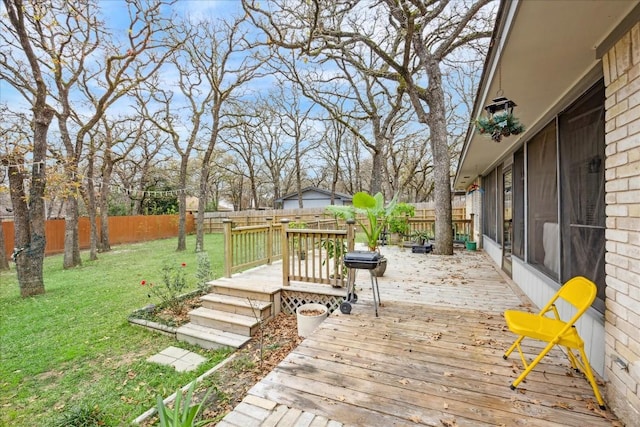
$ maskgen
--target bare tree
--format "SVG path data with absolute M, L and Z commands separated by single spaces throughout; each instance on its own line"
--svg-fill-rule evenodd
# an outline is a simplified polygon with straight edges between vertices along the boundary
M 226 20 L 195 22 L 196 32 L 186 41 L 185 50 L 194 69 L 205 81 L 211 93 L 208 109 L 209 113 L 208 124 L 208 138 L 203 144 L 204 151 L 200 171 L 198 210 L 196 221 L 196 252 L 203 250 L 204 244 L 204 215 L 206 206 L 212 157 L 221 134 L 227 125 L 227 113 L 247 89 L 247 83 L 254 79 L 262 76 L 261 67 L 266 58 L 251 38 L 256 37 L 250 30 L 246 16 L 233 18 Z
M 0 42 L 9 49 L 0 51 L 0 76 L 19 92 L 29 104 L 32 111 L 30 119 L 33 136 L 29 142 L 32 147 L 32 161 L 29 174 L 25 169 L 25 153 L 20 150 L 5 153 L 2 159 L 3 165 L 8 168 L 10 192 L 14 212 L 15 244 L 14 260 L 16 267 L 21 296 L 26 297 L 44 293 L 43 266 L 45 246 L 45 205 L 44 201 L 47 143 L 47 134 L 55 112 L 47 102 L 47 88 L 34 41 L 29 37 L 34 25 L 34 20 L 21 0 L 3 0 L 8 19 L 0 19 Z M 29 181 L 28 195 L 24 183 Z M 16 52 L 23 52 L 18 57 Z M 22 55 L 26 58 L 24 62 Z
M 100 219 L 100 226 L 98 250 L 102 252 L 110 251 L 109 220 L 109 199 L 111 195 L 112 177 L 115 165 L 129 156 L 146 129 L 145 123 L 139 120 L 128 117 L 112 120 L 103 117 L 101 121 L 102 125 L 102 132 L 101 146 L 97 148 L 101 156 L 100 163 L 98 208 Z M 88 183 L 96 185 L 94 180 Z M 94 185 L 89 186 L 93 191 Z M 88 174 L 91 179 L 93 176 Z
M 283 0 L 268 9 L 262 9 L 257 0 L 243 0 L 243 5 L 258 27 L 266 32 L 271 42 L 284 48 L 293 49 L 310 58 L 326 55 L 343 58 L 356 68 L 360 65 L 351 59 L 348 52 L 364 48 L 383 62 L 374 69 L 364 68 L 361 72 L 397 83 L 397 89 L 408 94 L 418 120 L 429 128 L 434 167 L 436 212 L 436 253 L 452 255 L 450 171 L 451 167 L 446 118 L 445 89 L 443 85 L 441 64 L 454 52 L 490 37 L 491 15 L 483 9 L 491 0 L 472 0 L 456 2 L 445 0 L 382 0 L 373 4 L 349 0 L 322 1 L 293 5 Z
M 4 73 L 12 86 L 28 99 L 40 83 L 46 92 L 45 99 L 56 119 L 62 146 L 67 185 L 65 197 L 65 249 L 63 265 L 66 269 L 80 264 L 78 233 L 78 198 L 81 181 L 79 166 L 90 133 L 110 106 L 160 67 L 166 54 L 167 47 L 161 39 L 160 29 L 166 29 L 168 25 L 161 17 L 162 0 L 143 2 L 139 0 L 131 0 L 126 3 L 130 19 L 127 39 L 122 44 L 109 35 L 99 19 L 99 12 L 94 3 L 86 0 L 75 2 L 56 0 L 48 2 L 27 2 L 5 0 L 7 10 L 15 11 L 16 23 L 5 27 L 11 31 L 3 37 L 12 46 L 2 58 Z M 21 73 L 24 62 L 22 58 L 30 49 L 38 66 L 36 82 L 30 80 Z M 19 34 L 18 26 L 22 27 L 24 34 Z M 13 42 L 20 39 L 20 45 Z
M 314 101 L 309 101 L 302 97 L 298 87 L 294 86 L 286 87 L 283 81 L 278 83 L 278 93 L 272 93 L 271 99 L 273 103 L 272 115 L 276 118 L 278 127 L 282 134 L 280 138 L 288 142 L 293 154 L 289 160 L 293 159 L 293 171 L 295 178 L 295 188 L 298 194 L 298 207 L 303 208 L 302 192 L 303 184 L 303 157 L 317 146 L 316 137 L 313 133 L 311 114 L 315 106 Z M 278 178 L 278 183 L 275 187 L 274 198 L 281 197 L 280 178 Z M 271 155 L 264 160 L 268 168 L 275 163 L 274 157 L 280 157 Z M 281 170 L 285 169 L 287 157 L 281 160 L 285 162 Z M 275 180 L 275 174 L 271 175 Z M 264 148 L 268 150 L 269 146 Z

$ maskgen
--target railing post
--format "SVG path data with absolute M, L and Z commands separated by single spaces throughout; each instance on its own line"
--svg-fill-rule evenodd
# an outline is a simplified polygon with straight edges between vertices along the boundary
M 223 223 L 224 245 L 224 273 L 225 277 L 230 278 L 232 277 L 233 250 L 232 237 L 232 220 L 228 218 L 224 218 L 222 222 Z
M 289 267 L 290 260 L 288 246 L 287 235 L 289 219 L 283 218 L 281 221 L 282 227 L 281 236 L 282 258 L 282 270 L 283 286 L 289 286 L 289 277 L 290 265 Z
M 265 218 L 268 226 L 267 239 L 266 246 L 267 244 L 266 253 L 267 261 L 267 265 L 271 265 L 272 261 L 273 253 L 273 218 L 269 217 Z
M 469 236 L 470 241 L 475 241 L 474 230 L 474 218 L 475 214 L 474 213 L 470 213 L 470 220 L 471 218 Z
M 355 234 L 354 227 L 355 223 L 356 223 L 354 219 L 349 219 L 346 221 L 347 235 L 347 247 L 348 251 L 353 251 L 355 247 Z

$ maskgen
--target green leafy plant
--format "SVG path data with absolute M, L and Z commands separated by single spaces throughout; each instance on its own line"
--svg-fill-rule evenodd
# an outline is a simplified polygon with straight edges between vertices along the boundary
M 304 247 L 307 240 L 301 237 L 293 237 L 293 243 L 294 249 L 302 260 L 306 257 L 306 251 Z M 307 228 L 307 223 L 303 221 L 293 221 L 288 224 L 288 229 L 302 229 Z
M 431 235 L 431 233 L 427 230 L 415 230 L 411 235 L 411 237 L 416 243 L 423 244 L 430 239 Z
M 348 250 L 346 242 L 343 240 L 338 241 L 333 239 L 322 239 L 320 245 L 326 252 L 327 258 L 323 259 L 322 265 L 326 265 L 326 263 L 329 259 L 333 259 L 342 257 Z M 346 276 L 347 269 L 342 262 L 338 264 L 334 264 L 334 277 L 340 277 L 340 275 Z
M 68 410 L 53 421 L 52 427 L 93 427 L 104 426 L 106 425 L 101 412 L 97 405 L 96 406 L 86 405 L 81 406 L 75 406 Z
M 185 263 L 182 263 L 179 268 L 172 266 L 164 266 L 162 269 L 162 281 L 159 285 L 143 280 L 139 283 L 149 289 L 148 297 L 155 296 L 162 301 L 161 305 L 166 307 L 177 314 L 182 312 L 184 305 L 184 300 L 180 297 L 184 292 L 187 287 L 184 271 Z
M 394 233 L 406 234 L 409 230 L 409 226 L 407 218 L 415 216 L 415 206 L 405 203 L 397 203 L 395 207 L 392 212 L 388 222 L 388 226 L 389 232 Z
M 211 267 L 211 263 L 207 252 L 197 252 L 197 269 L 195 274 L 197 282 L 197 287 L 203 294 L 209 291 L 209 287 L 208 283 L 213 277 L 213 273 Z
M 481 134 L 485 134 L 492 138 L 496 142 L 500 142 L 503 137 L 507 137 L 511 135 L 517 135 L 524 132 L 525 128 L 513 114 L 505 113 L 500 114 L 496 114 L 489 117 L 481 117 L 476 120 L 475 123 L 476 130 Z
M 326 208 L 328 212 L 344 219 L 354 219 L 362 228 L 366 236 L 367 243 L 369 250 L 373 251 L 377 250 L 380 234 L 384 229 L 396 206 L 396 196 L 385 206 L 383 194 L 379 192 L 373 196 L 366 192 L 359 192 L 353 195 L 353 206 L 330 206 Z M 367 219 L 363 220 L 358 215 L 364 216 Z
M 210 391 L 207 391 L 199 404 L 191 406 L 192 399 L 195 388 L 195 382 L 192 382 L 190 387 L 183 401 L 181 389 L 177 389 L 175 402 L 173 408 L 168 407 L 163 401 L 161 396 L 157 396 L 157 404 L 156 408 L 160 419 L 159 427 L 193 427 L 204 426 L 212 421 L 211 419 L 195 421 L 203 408 L 203 405 L 209 395 Z

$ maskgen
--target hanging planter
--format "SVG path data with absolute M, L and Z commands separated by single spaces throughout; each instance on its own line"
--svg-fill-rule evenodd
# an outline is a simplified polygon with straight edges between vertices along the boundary
M 487 116 L 478 118 L 475 122 L 476 131 L 481 134 L 488 136 L 496 142 L 501 142 L 502 138 L 520 134 L 526 129 L 520 122 L 518 118 L 514 116 L 513 109 L 516 105 L 514 102 L 504 97 L 493 98 L 493 103 L 485 107 L 488 114 Z

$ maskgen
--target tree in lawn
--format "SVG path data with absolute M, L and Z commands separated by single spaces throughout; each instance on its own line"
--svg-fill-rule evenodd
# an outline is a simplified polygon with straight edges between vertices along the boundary
M 65 203 L 65 246 L 63 268 L 69 268 L 80 264 L 78 229 L 78 199 L 81 193 L 82 177 L 80 166 L 90 134 L 109 107 L 159 68 L 171 47 L 164 44 L 161 33 L 171 25 L 161 17 L 163 2 L 160 0 L 145 1 L 131 0 L 126 3 L 129 20 L 123 37 L 108 33 L 96 4 L 88 1 L 71 2 L 64 0 L 53 0 L 46 2 L 28 2 L 4 0 L 10 16 L 15 15 L 16 20 L 9 19 L 10 25 L 4 23 L 3 39 L 11 46 L 1 58 L 4 77 L 15 90 L 31 101 L 38 85 L 42 85 L 48 112 L 53 112 L 58 127 L 60 146 L 45 146 L 64 167 L 66 176 Z M 29 56 L 29 49 L 38 65 L 37 78 L 29 79 L 35 65 L 29 61 L 31 74 L 22 59 Z
M 445 89 L 443 85 L 442 66 L 450 55 L 464 48 L 474 53 L 479 42 L 491 36 L 491 11 L 486 10 L 490 0 L 467 0 L 456 2 L 445 0 L 383 0 L 373 3 L 348 0 L 320 1 L 293 4 L 287 0 L 270 2 L 268 8 L 262 9 L 258 0 L 243 0 L 243 5 L 257 26 L 267 33 L 268 41 L 282 47 L 295 50 L 311 59 L 327 54 L 341 57 L 350 62 L 349 52 L 363 47 L 382 60 L 382 66 L 361 70 L 370 75 L 396 82 L 398 89 L 407 93 L 419 121 L 429 128 L 430 142 L 433 157 L 436 212 L 436 236 L 435 253 L 453 254 L 451 203 L 451 163 L 446 118 Z
M 12 130 L 8 127 L 0 129 L 0 153 L 5 153 L 0 155 L 0 171 L 3 171 L 5 167 L 9 164 L 9 157 L 7 155 L 11 150 L 10 138 L 14 137 Z M 2 217 L 5 212 L 0 212 L 0 271 L 9 270 L 10 266 L 5 251 L 5 239 L 4 230 L 2 224 Z M 0 172 L 0 196 L 9 192 L 8 175 Z M 0 105 L 0 115 L 6 116 L 6 108 Z M 8 214 L 11 209 L 7 207 Z
M 208 137 L 200 141 L 203 152 L 201 159 L 198 205 L 196 220 L 196 252 L 202 251 L 204 246 L 204 217 L 209 189 L 209 182 L 212 159 L 221 135 L 229 125 L 229 114 L 242 104 L 241 98 L 249 89 L 249 82 L 262 76 L 261 66 L 267 58 L 252 39 L 255 35 L 251 31 L 246 16 L 215 20 L 205 20 L 193 23 L 195 31 L 185 44 L 184 51 L 195 72 L 201 76 L 203 85 L 210 93 L 207 107 L 209 115 L 207 122 Z
M 21 0 L 3 0 L 7 18 L 0 20 L 0 42 L 11 49 L 4 50 L 0 58 L 0 76 L 17 90 L 26 100 L 31 107 L 30 124 L 33 134 L 28 145 L 31 145 L 31 165 L 25 163 L 25 153 L 16 145 L 17 150 L 3 155 L 1 160 L 8 170 L 10 193 L 14 213 L 15 247 L 14 257 L 21 296 L 26 297 L 44 293 L 43 266 L 45 243 L 45 204 L 44 199 L 47 140 L 48 130 L 55 112 L 47 103 L 47 89 L 36 49 L 29 35 L 33 20 L 25 11 L 25 6 Z M 14 61 L 5 52 L 14 50 L 24 52 L 19 61 Z
M 99 193 L 97 209 L 99 213 L 100 223 L 98 250 L 102 252 L 110 251 L 109 220 L 109 201 L 111 194 L 112 176 L 116 165 L 126 159 L 137 146 L 136 142 L 140 140 L 146 128 L 144 123 L 140 123 L 140 118 L 124 117 L 109 119 L 102 117 L 101 124 L 102 138 L 99 140 L 100 144 L 97 149 L 100 160 L 100 180 L 102 184 L 98 189 Z

